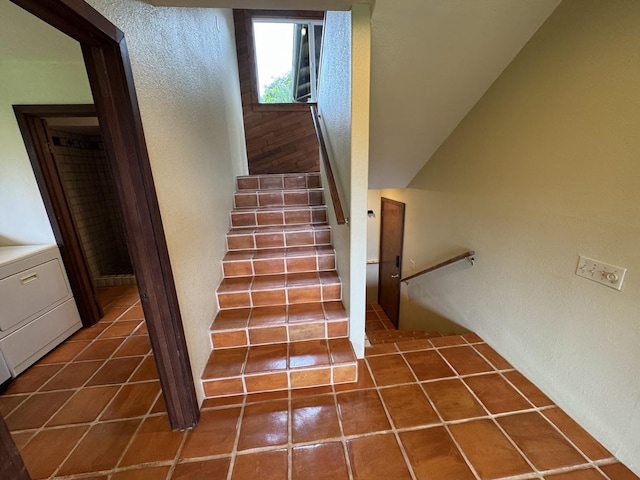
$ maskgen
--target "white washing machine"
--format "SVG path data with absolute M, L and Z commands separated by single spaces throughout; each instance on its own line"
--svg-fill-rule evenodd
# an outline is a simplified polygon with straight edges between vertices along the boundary
M 79 329 L 82 325 L 57 246 L 53 245 L 36 245 L 34 246 L 16 246 L 0 247 L 0 383 L 19 374 Z

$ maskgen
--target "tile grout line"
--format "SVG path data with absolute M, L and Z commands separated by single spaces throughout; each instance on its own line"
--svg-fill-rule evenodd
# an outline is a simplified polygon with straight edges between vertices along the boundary
M 240 436 L 246 408 L 247 402 L 247 395 L 245 394 L 240 406 L 240 410 L 236 424 L 236 432 L 233 445 L 229 456 L 230 460 L 227 475 L 227 480 L 231 480 L 233 471 L 235 467 L 235 463 L 238 453 L 238 448 Z
M 87 424 L 87 429 L 79 439 L 64 459 L 60 462 L 52 475 L 52 479 L 56 475 L 72 455 L 94 426 L 98 425 L 100 423 L 106 423 L 108 422 L 100 422 L 101 417 L 113 402 L 117 396 L 122 390 L 129 380 L 141 366 L 143 361 L 149 354 L 143 356 L 138 366 L 130 375 L 127 380 L 119 384 L 117 390 L 111 399 L 92 421 Z M 96 372 L 88 378 L 82 386 L 78 388 L 76 392 L 85 387 L 88 382 L 94 377 L 101 368 L 103 368 L 124 343 L 127 340 L 123 340 L 121 344 L 108 358 L 103 360 L 102 366 L 96 370 Z M 130 310 L 135 307 L 139 300 L 137 301 L 111 323 L 114 323 Z M 146 415 L 140 419 L 140 423 L 130 440 L 131 441 L 142 424 L 147 415 Z M 49 418 L 49 421 L 66 405 L 75 394 L 69 398 L 69 400 Z M 130 338 L 139 327 L 136 327 L 126 338 Z M 122 419 L 110 419 L 113 421 L 107 423 L 115 423 L 117 421 L 122 421 Z M 99 336 L 98 335 L 87 347 L 87 348 L 93 344 L 93 341 L 98 340 Z M 127 447 L 123 450 L 122 454 L 123 456 L 129 445 L 127 443 Z M 95 387 L 104 387 L 109 385 L 98 385 Z M 151 408 L 155 407 L 155 402 L 152 402 Z M 119 458 L 116 465 L 122 460 Z M 49 423 L 46 421 L 45 425 Z
M 14 430 L 17 432 L 29 430 L 35 430 L 34 436 L 42 431 L 51 419 L 77 394 L 80 389 L 84 388 L 86 384 L 97 372 L 106 363 L 107 359 L 92 359 L 84 361 L 79 361 L 76 363 L 84 363 L 101 361 L 103 364 L 81 385 L 77 387 L 56 389 L 48 391 L 42 391 L 42 388 L 46 386 L 53 378 L 60 373 L 80 355 L 90 347 L 108 327 L 107 327 L 95 337 L 81 350 L 73 356 L 70 361 L 43 365 L 56 365 L 63 364 L 65 365 L 51 377 L 45 381 L 35 390 L 27 394 L 24 400 L 9 413 L 6 417 L 14 413 L 17 408 L 37 394 L 42 394 L 69 391 L 74 392 L 48 419 L 42 426 L 36 429 Z M 134 307 L 136 303 L 127 308 L 117 317 L 113 321 L 109 322 L 109 326 L 116 322 L 120 317 L 127 313 L 130 309 Z M 119 346 L 113 353 L 118 350 Z
M 442 415 L 437 408 L 435 404 L 428 394 L 426 390 L 408 361 L 402 352 L 400 352 L 401 357 L 416 380 L 419 387 L 429 403 L 432 409 L 438 417 L 445 431 L 463 458 L 471 472 L 477 480 L 482 480 L 476 469 L 451 432 Z
M 497 427 L 522 457 L 531 468 L 534 473 L 539 474 L 538 470 L 515 442 L 506 432 L 502 427 L 495 419 L 484 404 L 477 396 L 468 386 L 463 380 L 459 373 L 457 378 L 471 394 L 473 397 L 487 413 L 490 418 L 492 423 L 497 426 Z M 437 348 L 436 351 L 440 356 L 450 367 L 454 372 L 458 372 Z
M 391 431 L 399 447 L 400 451 L 412 480 L 417 480 L 414 470 L 404 446 L 397 431 L 396 426 L 382 396 L 378 383 L 368 362 L 365 362 L 375 386 L 375 390 L 379 399 L 391 428 Z M 412 370 L 409 371 L 413 374 Z M 402 356 L 403 361 L 405 361 Z
M 338 393 L 335 389 L 335 383 L 331 387 L 334 404 L 336 411 L 340 433 L 340 442 L 342 446 L 343 452 L 345 459 L 345 463 L 347 468 L 347 472 L 350 480 L 354 480 L 354 477 L 350 458 L 347 443 L 347 439 L 344 433 L 344 429 L 342 421 L 342 416 L 341 411 L 338 400 Z
M 288 407 L 287 416 L 287 462 L 287 479 L 292 480 L 293 472 L 293 439 L 292 424 L 293 422 L 292 389 L 289 387 L 287 397 L 287 409 Z M 291 384 L 290 375 L 288 375 L 289 384 Z M 289 352 L 287 356 L 289 362 Z

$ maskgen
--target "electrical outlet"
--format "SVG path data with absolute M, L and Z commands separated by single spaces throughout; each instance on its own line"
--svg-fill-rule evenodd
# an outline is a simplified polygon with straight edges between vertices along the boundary
M 596 260 L 591 259 L 586 257 L 580 256 L 576 271 L 576 275 L 586 278 L 614 289 L 621 290 L 626 272 L 626 268 L 624 268 L 609 264 Z

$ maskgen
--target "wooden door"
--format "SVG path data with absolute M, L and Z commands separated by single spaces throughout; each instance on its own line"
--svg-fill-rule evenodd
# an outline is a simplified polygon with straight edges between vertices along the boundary
M 400 287 L 403 241 L 404 229 L 405 204 L 382 197 L 381 202 L 380 252 L 379 278 L 378 283 L 378 302 L 393 324 L 398 328 L 399 320 L 400 294 Z

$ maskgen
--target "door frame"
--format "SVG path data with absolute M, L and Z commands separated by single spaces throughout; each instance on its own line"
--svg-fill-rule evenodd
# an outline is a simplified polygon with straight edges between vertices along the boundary
M 400 280 L 402 277 L 402 263 L 404 243 L 405 212 L 406 206 L 404 203 L 383 197 L 381 197 L 380 220 L 380 239 L 379 246 L 380 256 L 378 276 L 378 303 L 382 297 L 382 291 L 383 284 L 382 280 L 383 266 L 382 256 L 384 241 L 384 204 L 388 203 L 402 208 L 402 228 L 400 234 L 400 251 L 398 269 L 398 307 L 396 312 L 392 312 L 395 314 L 395 321 L 389 313 L 385 311 L 391 321 L 397 329 L 399 325 L 400 297 Z
M 103 315 L 92 280 L 86 256 L 59 174 L 54 158 L 48 146 L 48 140 L 42 117 L 96 117 L 95 105 L 13 105 L 18 123 L 36 179 L 65 268 L 78 310 L 84 327 L 88 327 L 97 323 Z
M 199 410 L 171 266 L 147 150 L 128 52 L 123 32 L 83 0 L 10 0 L 14 3 L 80 43 L 105 147 L 114 178 L 118 201 L 122 211 L 128 245 L 139 288 L 141 301 L 171 427 L 175 430 L 187 429 L 198 423 Z

